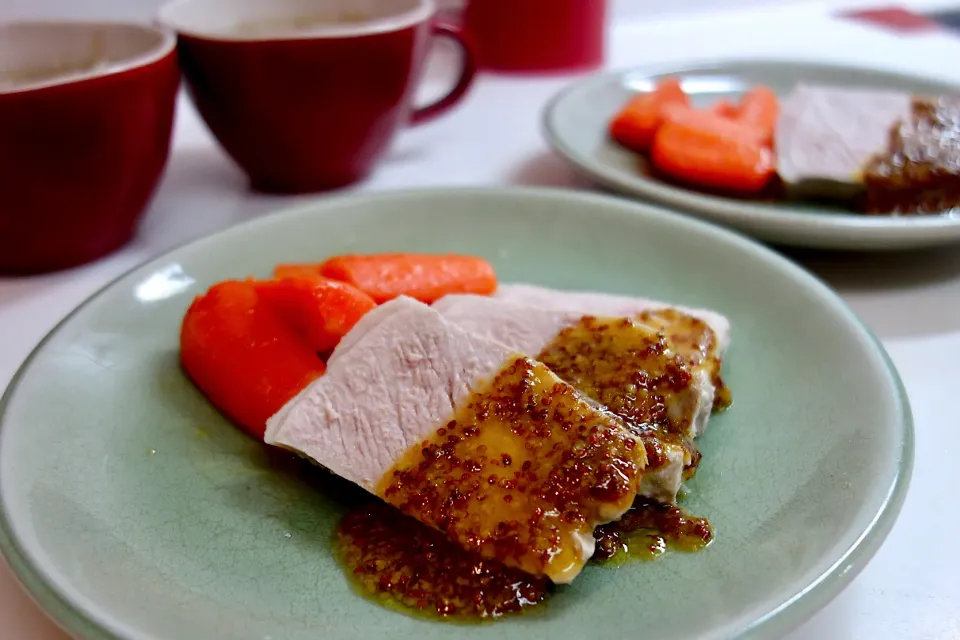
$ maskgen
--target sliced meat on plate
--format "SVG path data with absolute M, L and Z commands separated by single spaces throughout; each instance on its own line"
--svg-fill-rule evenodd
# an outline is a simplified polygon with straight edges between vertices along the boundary
M 330 357 L 326 374 L 312 383 L 268 421 L 265 441 L 297 452 L 371 492 L 418 520 L 439 530 L 465 548 L 559 583 L 571 582 L 595 550 L 594 527 L 620 518 L 635 500 L 646 461 L 645 448 L 618 417 L 597 407 L 543 364 L 509 346 L 460 328 L 430 307 L 402 296 L 371 311 L 352 329 Z
M 709 375 L 694 376 L 689 366 L 674 353 L 664 334 L 658 329 L 628 318 L 600 318 L 584 315 L 578 311 L 559 311 L 518 304 L 505 300 L 473 295 L 450 295 L 433 304 L 445 317 L 468 331 L 505 344 L 521 352 L 532 354 L 567 382 L 602 406 L 619 416 L 644 443 L 647 453 L 647 466 L 641 483 L 640 494 L 664 502 L 674 502 L 683 480 L 694 473 L 700 456 L 692 442 L 693 425 L 701 413 L 711 411 L 714 390 Z
M 600 317 L 626 317 L 663 331 L 676 354 L 685 359 L 690 366 L 696 380 L 695 387 L 704 393 L 703 400 L 691 423 L 690 437 L 697 437 L 705 431 L 712 409 L 724 407 L 730 403 L 729 394 L 720 374 L 722 362 L 731 339 L 731 327 L 728 319 L 714 311 L 677 306 L 648 299 L 601 293 L 556 290 L 525 284 L 500 285 L 493 297 L 498 299 L 537 308 Z
M 872 158 L 886 151 L 893 131 L 899 123 L 910 118 L 912 98 L 910 94 L 896 91 L 798 84 L 782 102 L 775 140 L 777 171 L 790 193 L 798 197 L 818 196 L 851 199 L 865 189 L 864 172 Z

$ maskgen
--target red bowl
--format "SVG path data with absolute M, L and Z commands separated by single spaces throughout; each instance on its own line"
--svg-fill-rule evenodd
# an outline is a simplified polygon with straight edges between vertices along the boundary
M 427 121 L 447 111 L 464 96 L 475 73 L 472 50 L 456 28 L 433 22 L 434 0 L 172 0 L 159 9 L 158 20 L 179 34 L 178 52 L 186 88 L 204 121 L 226 152 L 247 175 L 254 190 L 278 193 L 307 193 L 343 187 L 368 176 L 402 127 Z M 463 53 L 459 76 L 445 97 L 427 106 L 414 105 L 415 91 L 422 75 L 432 36 L 453 39 Z
M 0 26 L 0 274 L 35 273 L 71 267 L 104 256 L 128 242 L 153 194 L 168 158 L 179 80 L 174 36 L 165 30 L 139 25 L 71 22 L 21 22 Z

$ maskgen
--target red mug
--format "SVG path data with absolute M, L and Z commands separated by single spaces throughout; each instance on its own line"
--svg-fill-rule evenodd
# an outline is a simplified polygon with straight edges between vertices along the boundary
M 99 258 L 129 242 L 153 194 L 168 157 L 179 77 L 172 33 L 139 25 L 72 22 L 19 22 L 0 26 L 0 274 L 38 273 L 75 266 Z
M 479 67 L 493 70 L 525 72 L 558 72 L 593 69 L 601 65 L 604 57 L 607 11 L 607 0 L 467 0 L 462 19 L 466 30 L 475 46 Z
M 367 176 L 403 124 L 425 122 L 445 112 L 464 96 L 476 72 L 472 52 L 456 27 L 433 24 L 434 0 L 280 0 L 176 0 L 160 9 L 159 21 L 177 31 L 181 66 L 192 98 L 206 124 L 228 154 L 245 171 L 254 190 L 278 193 L 312 192 L 344 186 Z M 459 77 L 450 91 L 437 102 L 417 108 L 412 105 L 432 35 L 448 37 L 459 45 L 463 54 Z

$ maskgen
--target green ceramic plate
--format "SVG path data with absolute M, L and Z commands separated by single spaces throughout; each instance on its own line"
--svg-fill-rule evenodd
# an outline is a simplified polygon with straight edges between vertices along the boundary
M 913 454 L 912 421 L 901 384 L 882 348 L 848 308 L 819 281 L 769 250 L 718 228 L 619 199 L 548 190 L 443 190 L 329 199 L 288 213 L 266 217 L 184 246 L 122 277 L 75 311 L 38 347 L 7 391 L 0 420 L 0 543 L 17 574 L 42 605 L 74 635 L 87 639 L 264 640 L 406 638 L 506 639 L 616 637 L 683 638 L 776 637 L 826 603 L 866 564 L 895 520 L 908 484 Z M 354 593 L 331 555 L 331 535 L 344 499 L 297 465 L 242 436 L 209 406 L 178 369 L 178 326 L 191 298 L 219 279 L 266 274 L 279 261 L 315 260 L 334 253 L 388 251 L 472 252 L 493 260 L 502 280 L 642 295 L 719 310 L 731 318 L 735 337 L 725 368 L 736 404 L 714 423 L 702 441 L 704 460 L 686 504 L 715 523 L 717 541 L 703 553 L 668 555 L 655 562 L 590 568 L 534 614 L 479 626 L 460 626 L 414 618 L 377 605 Z
M 696 105 L 706 105 L 722 98 L 735 100 L 754 83 L 764 84 L 784 96 L 799 82 L 855 87 L 890 88 L 920 94 L 957 94 L 958 87 L 914 77 L 871 69 L 832 65 L 778 62 L 723 61 L 710 63 L 673 63 L 593 76 L 562 91 L 547 105 L 543 120 L 545 136 L 552 147 L 588 177 L 618 193 L 652 201 L 740 230 L 760 239 L 778 244 L 837 249 L 904 249 L 960 242 L 960 213 L 954 211 L 935 216 L 915 217 L 865 216 L 814 205 L 768 204 L 705 194 L 668 184 L 649 176 L 645 159 L 608 140 L 607 129 L 608 122 L 632 94 L 648 90 L 663 76 L 678 76 Z

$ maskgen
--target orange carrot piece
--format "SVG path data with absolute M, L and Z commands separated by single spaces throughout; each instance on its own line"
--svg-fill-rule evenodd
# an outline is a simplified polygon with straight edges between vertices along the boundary
M 319 270 L 319 264 L 282 264 L 275 267 L 273 274 L 274 278 L 279 279 L 291 278 L 310 279 L 321 278 Z
M 305 270 L 302 276 L 255 282 L 256 293 L 278 313 L 282 319 L 300 335 L 315 352 L 324 353 L 333 349 L 344 335 L 369 311 L 377 306 L 371 297 L 349 284 L 322 277 L 315 270 L 311 273 Z
M 754 128 L 739 122 L 739 120 L 728 118 L 717 113 L 712 109 L 696 109 L 690 106 L 672 105 L 664 110 L 664 123 L 671 122 L 681 124 L 687 127 L 698 128 L 705 126 L 712 129 L 716 128 L 723 131 L 729 136 L 738 137 L 742 136 L 751 138 L 764 145 L 767 145 L 761 133 Z
M 378 254 L 374 255 L 349 255 L 333 257 L 322 263 L 319 268 L 320 273 L 326 277 L 349 283 L 372 297 L 379 304 L 404 294 L 428 304 L 448 294 L 466 293 L 482 295 L 493 294 L 498 283 L 493 268 L 487 261 L 476 257 L 456 255 L 396 254 Z
M 670 120 L 662 125 L 655 136 L 651 152 L 651 158 L 655 166 L 666 175 L 691 184 L 747 194 L 762 191 L 774 174 L 774 164 L 771 150 L 758 141 L 756 132 L 749 127 L 708 112 L 691 110 L 684 118 Z
M 278 314 L 259 297 L 252 281 L 226 281 L 213 286 L 208 292 L 193 301 L 183 320 L 180 338 L 180 355 L 182 365 L 187 374 L 213 405 L 250 435 L 262 440 L 268 418 L 278 411 L 285 403 L 325 371 L 325 364 Z
M 750 89 L 742 98 L 738 109 L 737 120 L 742 123 L 755 129 L 766 144 L 772 144 L 780 111 L 779 99 L 775 93 L 767 87 L 759 85 Z
M 657 128 L 662 124 L 664 108 L 670 105 L 689 105 L 689 99 L 682 89 L 679 79 L 667 78 L 660 82 L 654 91 L 633 97 L 613 119 L 609 127 L 609 136 L 625 147 L 634 151 L 641 152 L 648 150 Z
M 725 118 L 733 119 L 737 119 L 739 115 L 739 110 L 736 105 L 727 100 L 722 99 L 715 102 L 706 109 L 707 111 Z

